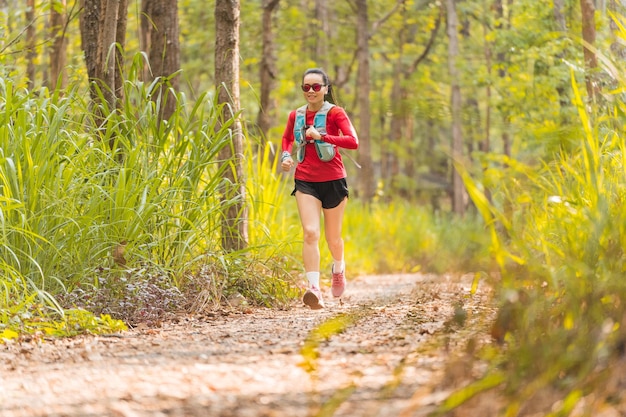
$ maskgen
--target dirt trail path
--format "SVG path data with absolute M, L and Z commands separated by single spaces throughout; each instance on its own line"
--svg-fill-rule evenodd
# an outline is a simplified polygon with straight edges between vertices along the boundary
M 62 417 L 119 416 L 123 417 L 198 416 L 349 416 L 353 417 L 426 416 L 449 393 L 455 382 L 472 371 L 452 352 L 461 351 L 470 332 L 481 326 L 488 312 L 482 291 L 469 297 L 470 280 L 414 275 L 365 276 L 349 284 L 349 293 L 342 304 L 326 296 L 327 309 L 313 312 L 299 305 L 287 311 L 257 309 L 209 317 L 187 317 L 155 329 L 135 329 L 117 337 L 80 337 L 66 340 L 0 345 L 0 417 Z M 326 338 L 316 339 L 311 336 L 329 323 L 344 323 L 348 328 Z M 460 300 L 468 317 L 463 326 L 450 327 L 448 322 Z

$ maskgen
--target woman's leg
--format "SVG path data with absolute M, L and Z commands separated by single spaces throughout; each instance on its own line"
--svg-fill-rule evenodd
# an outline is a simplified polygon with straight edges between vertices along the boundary
M 321 201 L 311 195 L 305 194 L 297 190 L 295 194 L 303 231 L 303 260 L 305 272 L 319 272 L 320 258 L 320 251 L 319 247 L 320 231 Z
M 324 219 L 325 235 L 329 250 L 333 258 L 332 276 L 331 283 L 331 292 L 334 297 L 338 298 L 342 296 L 346 287 L 344 253 L 344 242 L 342 236 L 342 225 L 345 208 L 347 204 L 347 196 L 337 207 L 330 209 L 324 209 Z
M 348 199 L 347 196 L 339 205 L 331 209 L 324 209 L 324 222 L 325 238 L 330 252 L 334 261 L 342 262 L 344 259 L 344 242 L 342 236 L 342 228 L 343 218 Z M 342 271 L 333 271 L 336 272 L 344 272 Z
M 320 231 L 321 201 L 310 195 L 297 191 L 295 195 L 302 225 L 303 233 L 303 261 L 307 279 L 310 287 L 305 293 L 303 297 L 303 303 L 311 308 L 315 310 L 325 308 L 320 289 L 320 273 L 319 269 L 320 261 L 320 251 L 319 247 Z

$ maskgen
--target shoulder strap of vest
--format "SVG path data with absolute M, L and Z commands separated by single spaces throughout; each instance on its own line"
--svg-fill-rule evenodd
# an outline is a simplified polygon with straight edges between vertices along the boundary
M 335 106 L 335 105 L 325 100 L 321 108 L 318 112 L 318 113 L 322 113 L 327 114 L 330 110 L 331 108 Z
M 300 107 L 296 110 L 297 115 L 306 115 L 306 110 L 308 105 L 304 105 Z
M 325 100 L 321 108 L 316 112 L 316 116 L 317 115 L 323 114 L 324 116 L 329 112 L 331 108 L 335 106 L 335 105 Z M 300 115 L 305 115 L 308 105 L 303 105 L 296 110 L 296 113 Z
M 335 105 L 325 100 L 320 110 L 316 114 L 314 120 L 314 124 L 316 128 L 322 135 L 326 135 L 326 130 L 327 114 Z

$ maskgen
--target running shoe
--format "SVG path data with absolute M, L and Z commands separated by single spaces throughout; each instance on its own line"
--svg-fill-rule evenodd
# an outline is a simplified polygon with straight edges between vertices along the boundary
M 321 291 L 317 287 L 313 286 L 306 291 L 303 297 L 303 303 L 309 307 L 313 310 L 316 310 L 324 308 L 324 303 L 322 297 Z
M 332 276 L 331 291 L 333 296 L 337 298 L 342 296 L 345 290 L 346 285 L 345 272 L 345 267 L 343 272 L 335 273 L 333 268 L 332 272 Z

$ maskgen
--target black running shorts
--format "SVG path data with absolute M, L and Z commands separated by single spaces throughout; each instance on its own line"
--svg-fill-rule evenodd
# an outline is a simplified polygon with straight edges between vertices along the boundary
M 291 195 L 295 195 L 296 191 L 313 196 L 322 202 L 322 207 L 325 209 L 331 209 L 337 207 L 345 198 L 349 196 L 349 193 L 346 179 L 342 177 L 342 179 L 324 182 L 309 182 L 295 179 L 295 187 Z

